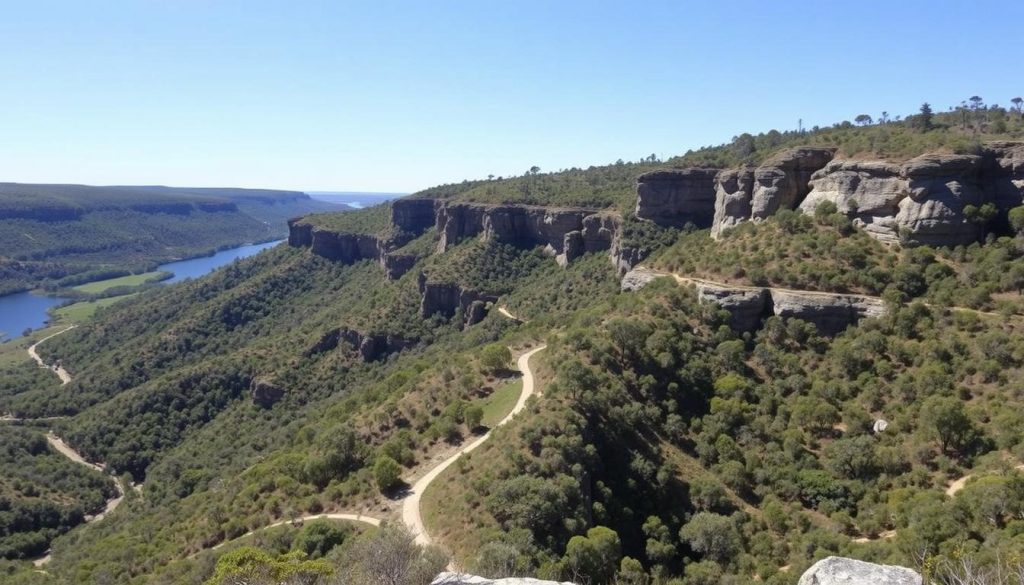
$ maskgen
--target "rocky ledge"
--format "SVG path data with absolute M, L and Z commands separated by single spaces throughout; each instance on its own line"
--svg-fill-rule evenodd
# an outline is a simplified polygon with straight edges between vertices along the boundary
M 365 333 L 345 327 L 341 327 L 330 331 L 325 334 L 311 347 L 305 353 L 306 357 L 334 350 L 345 343 L 356 351 L 364 362 L 376 361 L 389 355 L 403 350 L 415 344 L 417 340 L 407 339 L 392 335 L 379 333 Z
M 985 231 L 971 211 L 991 202 L 998 214 L 987 227 L 999 230 L 1007 229 L 1006 211 L 1024 203 L 1024 142 L 989 142 L 976 154 L 927 153 L 901 164 L 869 160 L 834 160 L 835 149 L 811 147 L 784 150 L 758 166 L 715 171 L 701 168 L 665 170 L 648 173 L 638 178 L 636 216 L 663 225 L 679 226 L 684 221 L 700 227 L 710 225 L 713 238 L 744 221 L 759 221 L 785 208 L 811 213 L 823 202 L 830 202 L 869 234 L 883 241 L 942 246 L 964 244 L 978 240 Z
M 763 320 L 771 316 L 800 319 L 814 324 L 823 335 L 835 335 L 864 318 L 883 316 L 888 309 L 880 298 L 859 295 L 790 290 L 765 287 L 731 286 L 697 280 L 693 281 L 700 303 L 713 303 L 730 313 L 730 327 L 736 331 L 747 332 L 759 329 Z M 669 275 L 641 267 L 627 273 L 622 282 L 622 290 L 638 290 L 656 278 Z
M 454 283 L 446 282 L 434 282 L 429 280 L 426 275 L 420 274 L 418 283 L 421 296 L 420 315 L 425 319 L 437 313 L 450 318 L 460 313 L 464 324 L 468 326 L 480 322 L 487 314 L 489 307 L 496 301 L 497 297 L 466 288 Z

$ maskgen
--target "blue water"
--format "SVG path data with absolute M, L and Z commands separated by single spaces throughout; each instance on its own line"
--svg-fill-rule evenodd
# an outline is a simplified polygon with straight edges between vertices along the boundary
M 171 272 L 175 276 L 163 282 L 170 284 L 191 278 L 201 277 L 216 269 L 237 259 L 244 258 L 279 244 L 281 240 L 259 244 L 249 245 L 218 252 L 211 256 L 191 259 L 160 265 L 157 270 Z
M 48 318 L 47 311 L 67 300 L 66 298 L 42 296 L 27 292 L 0 296 L 0 341 L 20 336 L 28 328 L 36 329 L 45 325 Z M 173 283 L 192 278 L 200 277 L 237 259 L 248 257 L 280 243 L 280 241 L 259 244 L 247 245 L 218 252 L 211 256 L 168 263 L 159 266 L 158 270 L 171 272 L 175 275 L 163 283 Z

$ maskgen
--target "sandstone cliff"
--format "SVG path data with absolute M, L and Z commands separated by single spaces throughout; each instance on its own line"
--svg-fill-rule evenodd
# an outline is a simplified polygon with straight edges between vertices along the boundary
M 709 227 L 714 213 L 715 203 L 715 179 L 719 169 L 697 168 L 659 170 L 644 174 L 637 178 L 636 194 L 637 198 L 635 213 L 636 217 L 649 220 L 663 226 L 682 227 L 689 223 L 701 228 Z
M 450 318 L 461 312 L 464 325 L 472 325 L 479 322 L 486 316 L 489 304 L 496 301 L 497 297 L 466 288 L 454 283 L 446 282 L 432 282 L 425 275 L 420 274 L 418 283 L 421 296 L 420 315 L 425 319 L 437 313 Z
M 978 208 L 987 203 L 993 204 L 999 213 L 989 227 L 1006 230 L 1005 212 L 1024 203 L 1024 142 L 996 142 L 986 144 L 979 155 L 928 153 L 900 164 L 881 161 L 849 160 L 831 160 L 831 151 L 819 149 L 796 149 L 782 153 L 755 170 L 737 169 L 720 172 L 716 180 L 716 202 L 711 237 L 719 238 L 722 232 L 744 221 L 761 219 L 781 209 L 797 209 L 811 214 L 821 202 L 835 203 L 838 210 L 852 218 L 856 225 L 881 241 L 940 246 L 966 244 L 977 240 L 983 233 L 982 226 L 967 213 L 969 207 Z

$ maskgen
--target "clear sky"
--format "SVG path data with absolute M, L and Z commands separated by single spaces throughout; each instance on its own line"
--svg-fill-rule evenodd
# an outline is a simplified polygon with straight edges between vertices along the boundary
M 546 170 L 681 153 L 690 148 L 725 142 L 742 132 L 828 124 L 866 113 L 911 114 L 924 100 L 942 110 L 974 94 L 1001 105 L 1024 92 L 1024 1 L 737 1 L 687 2 L 515 0 L 431 1 L 0 0 L 0 181 L 266 187 L 317 190 L 411 191 L 444 182 L 521 173 L 535 164 Z

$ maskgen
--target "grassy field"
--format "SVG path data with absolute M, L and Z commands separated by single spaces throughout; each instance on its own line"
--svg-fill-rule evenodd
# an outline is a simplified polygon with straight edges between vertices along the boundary
M 92 282 L 73 287 L 73 290 L 89 294 L 99 294 L 116 287 L 133 287 L 164 279 L 169 277 L 170 273 L 163 271 L 154 271 L 140 274 L 121 277 Z
M 53 310 L 53 314 L 56 319 L 62 322 L 77 323 L 83 321 L 92 317 L 98 309 L 109 306 L 117 302 L 135 295 L 129 294 L 101 299 L 93 301 L 85 301 L 58 308 Z
M 482 406 L 484 410 L 484 414 L 482 420 L 482 425 L 486 427 L 491 428 L 505 417 L 513 408 L 522 390 L 522 379 L 514 380 L 496 390 L 484 400 Z

